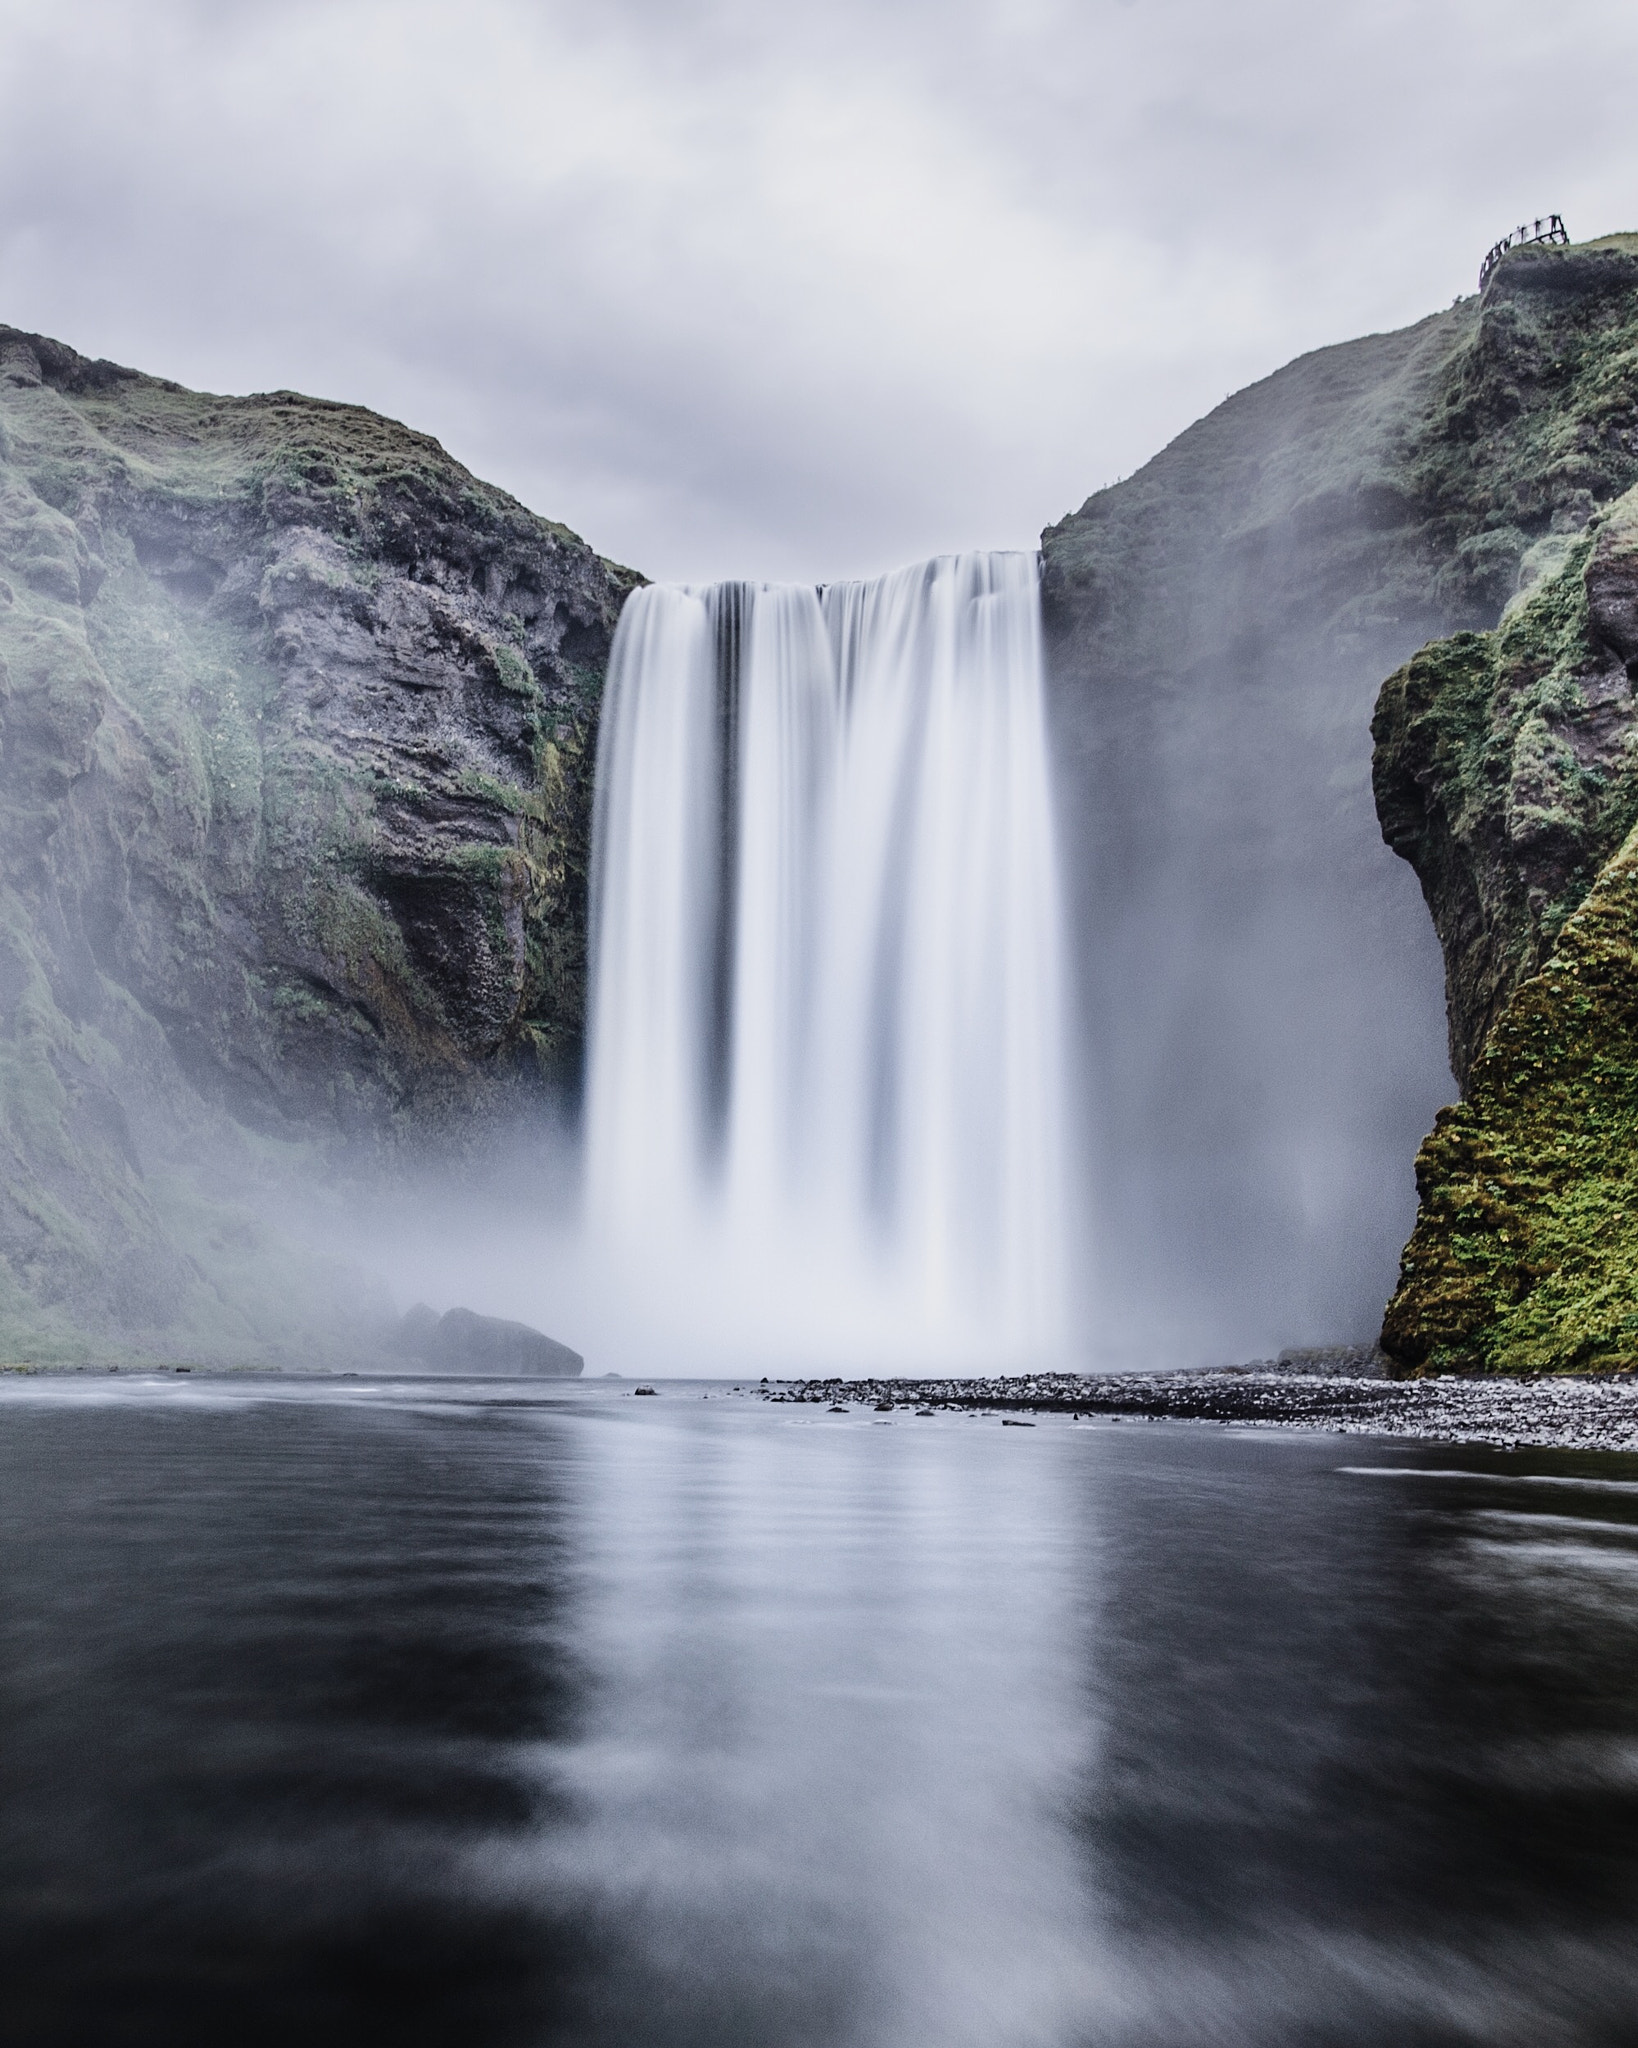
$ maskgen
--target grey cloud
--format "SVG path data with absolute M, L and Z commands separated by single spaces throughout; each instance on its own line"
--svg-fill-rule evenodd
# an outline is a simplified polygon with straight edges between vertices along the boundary
M 1158 0 L 1140 6 L 836 0 L 796 14 L 741 0 L 692 7 L 623 0 L 591 7 L 155 0 L 142 9 L 69 0 L 51 13 L 0 3 L 0 317 L 213 389 L 291 384 L 375 405 L 434 432 L 471 465 L 650 573 L 838 575 L 965 543 L 1017 543 L 1144 456 L 1229 390 L 1308 346 L 1412 318 L 1469 286 L 1478 253 L 1515 216 L 1558 205 L 1581 234 L 1630 224 L 1624 131 L 1638 20 L 1610 0 L 1570 0 L 1548 17 L 1516 0 L 1338 7 Z

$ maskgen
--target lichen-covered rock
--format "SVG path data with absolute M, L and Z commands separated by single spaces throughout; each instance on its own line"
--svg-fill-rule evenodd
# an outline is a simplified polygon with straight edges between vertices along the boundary
M 269 1142 L 384 1155 L 504 1101 L 573 1081 L 584 1001 L 585 877 L 596 709 L 612 628 L 633 576 L 466 472 L 429 439 L 359 409 L 286 394 L 210 398 L 0 327 L 0 1343 L 50 1345 L 62 1332 L 143 1331 L 161 1349 L 228 1325 L 254 1343 L 245 1285 L 216 1278 L 239 1254 L 214 1243 L 188 1152 L 236 1158 L 252 1180 Z

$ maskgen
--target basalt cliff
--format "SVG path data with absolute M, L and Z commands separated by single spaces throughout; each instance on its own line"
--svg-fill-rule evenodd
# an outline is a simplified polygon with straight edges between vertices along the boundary
M 211 397 L 0 327 L 0 1357 L 94 1356 L 109 1345 L 154 1356 L 319 1356 L 359 1305 L 352 1281 L 336 1274 L 328 1301 L 305 1258 L 299 1287 L 254 1194 L 300 1183 L 302 1161 L 343 1168 L 469 1142 L 472 1132 L 573 1091 L 584 998 L 585 876 L 596 707 L 614 623 L 633 576 L 461 468 L 432 440 L 357 408 L 296 396 Z

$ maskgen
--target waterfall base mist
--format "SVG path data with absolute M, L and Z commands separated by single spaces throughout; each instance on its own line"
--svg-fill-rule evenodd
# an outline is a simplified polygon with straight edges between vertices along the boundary
M 667 1347 L 812 1364 L 1025 1363 L 1055 1356 L 1069 1338 L 1073 1229 L 1062 931 L 1043 716 L 1037 571 L 1033 556 L 977 554 L 941 558 L 864 584 L 641 589 L 626 605 L 613 647 L 600 742 L 595 820 L 586 1128 L 586 1223 L 590 1255 L 622 1271 L 621 1295 Z

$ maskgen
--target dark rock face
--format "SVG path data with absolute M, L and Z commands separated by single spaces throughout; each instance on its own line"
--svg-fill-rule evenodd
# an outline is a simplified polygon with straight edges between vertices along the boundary
M 0 1309 L 30 1321 L 177 1333 L 214 1285 L 210 1244 L 161 1211 L 151 1169 L 210 1127 L 217 1151 L 274 1140 L 386 1157 L 434 1132 L 574 1083 L 584 998 L 585 873 L 597 702 L 612 628 L 633 576 L 460 468 L 433 441 L 358 409 L 281 393 L 242 399 L 205 397 L 0 327 Z
M 441 1317 L 423 1304 L 418 1304 L 405 1314 L 397 1334 L 396 1349 L 433 1369 L 453 1373 L 566 1378 L 580 1376 L 585 1365 L 581 1355 L 523 1323 L 482 1315 L 465 1308 L 452 1308 Z

